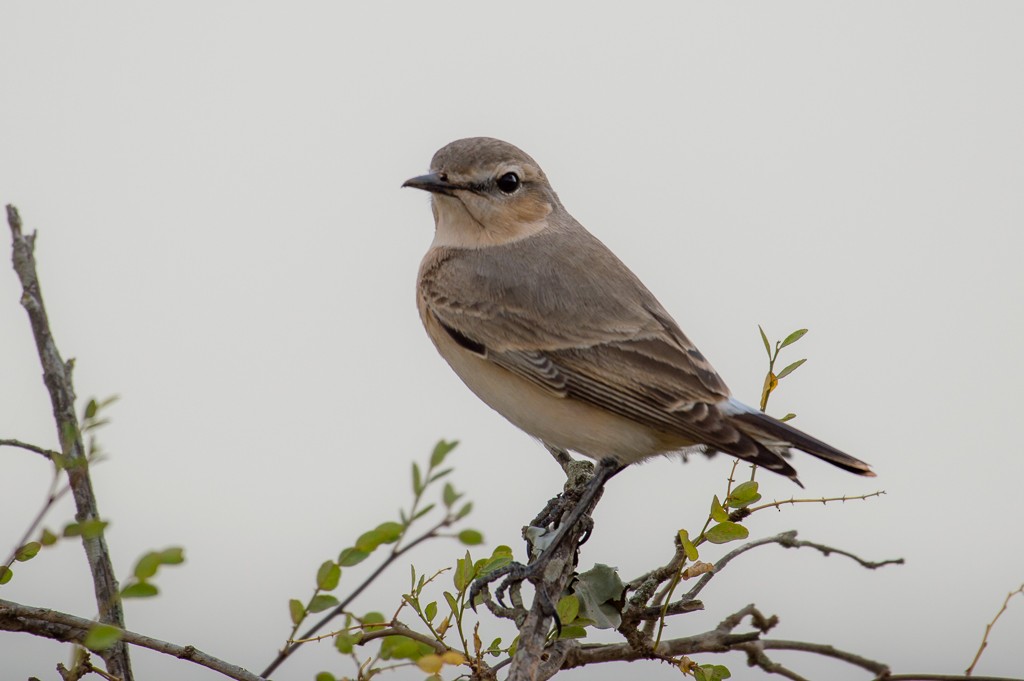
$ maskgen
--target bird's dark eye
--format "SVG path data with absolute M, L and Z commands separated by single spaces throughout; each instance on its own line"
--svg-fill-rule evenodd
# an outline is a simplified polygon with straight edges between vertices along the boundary
M 520 186 L 520 178 L 515 172 L 507 172 L 498 178 L 496 181 L 497 186 L 503 193 L 510 194 L 514 193 Z

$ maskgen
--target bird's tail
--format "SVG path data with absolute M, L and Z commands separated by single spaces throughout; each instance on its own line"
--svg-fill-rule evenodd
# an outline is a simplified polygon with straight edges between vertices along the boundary
M 870 465 L 835 448 L 787 424 L 760 412 L 747 408 L 732 414 L 732 422 L 748 436 L 773 451 L 784 450 L 790 447 L 803 451 L 844 470 L 863 476 L 874 477 L 875 473 L 871 469 Z

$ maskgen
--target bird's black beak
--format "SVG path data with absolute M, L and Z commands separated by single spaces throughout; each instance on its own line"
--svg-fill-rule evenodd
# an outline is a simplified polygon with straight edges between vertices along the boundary
M 403 183 L 401 187 L 410 187 L 420 189 L 428 192 L 454 196 L 453 191 L 460 188 L 458 185 L 453 184 L 448 181 L 445 175 L 438 173 L 431 173 L 424 175 L 412 178 Z

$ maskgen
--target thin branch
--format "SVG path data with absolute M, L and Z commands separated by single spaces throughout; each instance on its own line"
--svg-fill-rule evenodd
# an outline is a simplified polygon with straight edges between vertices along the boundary
M 808 541 L 791 539 L 786 541 L 780 541 L 779 544 L 786 548 L 799 548 L 804 547 L 813 548 L 817 550 L 827 557 L 833 553 L 847 557 L 853 560 L 863 567 L 870 569 L 876 569 L 888 565 L 901 565 L 905 563 L 904 558 L 892 559 L 888 559 L 881 561 L 868 561 L 850 552 L 818 543 Z
M 1009 593 L 1006 597 L 1000 609 L 992 620 L 986 627 L 981 643 L 970 665 L 965 672 L 965 676 L 970 677 L 981 656 L 988 644 L 988 637 L 995 624 L 1006 610 L 1010 601 L 1015 595 L 1024 593 L 1024 583 L 1019 588 Z
M 779 508 L 783 505 L 791 505 L 813 503 L 827 504 L 834 502 L 844 502 L 858 500 L 865 500 L 887 494 L 884 490 L 878 490 L 874 492 L 861 495 L 849 496 L 810 498 L 797 498 L 793 497 L 785 500 L 778 500 L 745 509 L 747 515 L 762 510 L 770 508 Z
M 0 439 L 0 446 L 6 446 L 19 448 L 33 452 L 34 452 L 52 460 L 56 457 L 61 456 L 58 452 L 20 441 L 16 439 Z
M 889 666 L 880 662 L 824 644 L 819 644 L 800 641 L 795 641 L 771 639 L 764 639 L 759 643 L 764 649 L 783 650 L 792 650 L 812 653 L 840 660 L 862 668 L 879 676 L 884 676 L 889 673 Z
M 7 205 L 7 216 L 12 235 L 13 266 L 23 288 L 21 302 L 28 315 L 43 370 L 43 379 L 49 393 L 62 452 L 67 460 L 65 467 L 76 506 L 76 519 L 79 523 L 101 519 L 92 486 L 87 459 L 75 410 L 75 396 L 72 380 L 73 362 L 64 362 L 56 346 L 45 309 L 34 259 L 35 234 L 23 235 L 21 219 L 14 205 Z M 92 577 L 100 622 L 124 629 L 124 619 L 118 585 L 103 531 L 81 534 Z M 101 654 L 110 672 L 124 681 L 132 681 L 133 677 L 127 645 L 119 642 Z
M 432 647 L 437 654 L 442 654 L 449 651 L 461 652 L 444 644 L 444 643 L 430 636 L 415 631 L 400 623 L 395 623 L 384 629 L 378 629 L 374 631 L 364 632 L 357 645 L 363 645 L 377 639 L 395 635 L 402 636 L 418 641 Z
M 749 666 L 755 666 L 771 674 L 777 674 L 793 681 L 809 681 L 805 677 L 777 662 L 768 657 L 764 652 L 764 648 L 761 641 L 756 641 L 751 643 L 740 645 L 735 647 L 736 650 L 741 650 L 747 653 L 748 663 Z
M 357 597 L 391 565 L 397 559 L 416 546 L 428 539 L 435 537 L 441 528 L 451 524 L 451 518 L 447 516 L 422 535 L 399 549 L 397 544 L 385 560 L 337 606 L 307 630 L 293 643 L 280 650 L 278 654 L 262 673 L 262 677 L 268 677 L 293 653 L 308 639 L 312 639 L 318 631 L 334 618 L 345 612 L 349 604 Z
M 722 557 L 715 563 L 714 570 L 703 575 L 693 587 L 677 601 L 665 606 L 654 606 L 643 609 L 640 614 L 640 619 L 651 619 L 661 617 L 663 612 L 667 615 L 691 611 L 692 608 L 687 607 L 690 602 L 694 601 L 715 575 L 721 571 L 728 563 L 749 550 L 771 544 L 777 544 L 787 548 L 814 548 L 826 556 L 833 553 L 848 557 L 864 567 L 873 569 L 892 564 L 904 564 L 904 559 L 890 559 L 882 561 L 868 561 L 850 552 L 818 543 L 796 539 L 797 533 L 795 529 L 772 536 L 745 543 Z
M 17 545 L 12 551 L 5 565 L 8 569 L 16 559 L 17 553 L 21 547 L 28 543 L 31 537 L 42 523 L 43 519 L 56 502 L 70 490 L 69 486 L 65 486 L 59 490 L 57 488 L 59 479 L 59 469 L 55 468 L 45 502 L 31 522 Z
M 81 645 L 89 631 L 95 625 L 94 621 L 53 610 L 28 606 L 0 599 L 0 629 L 8 631 L 20 631 L 61 641 L 70 642 Z M 121 640 L 125 643 L 138 646 L 198 664 L 237 681 L 264 681 L 260 677 L 242 668 L 209 655 L 191 646 L 180 646 L 120 628 Z

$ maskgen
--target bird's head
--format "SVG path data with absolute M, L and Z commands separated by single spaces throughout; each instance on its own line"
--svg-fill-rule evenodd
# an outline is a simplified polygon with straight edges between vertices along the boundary
M 438 150 L 432 159 L 430 173 L 407 180 L 403 185 L 431 192 L 436 228 L 434 245 L 464 248 L 476 248 L 507 243 L 525 238 L 548 227 L 548 217 L 560 204 L 544 173 L 531 157 L 513 145 L 493 138 L 478 137 L 457 140 Z

